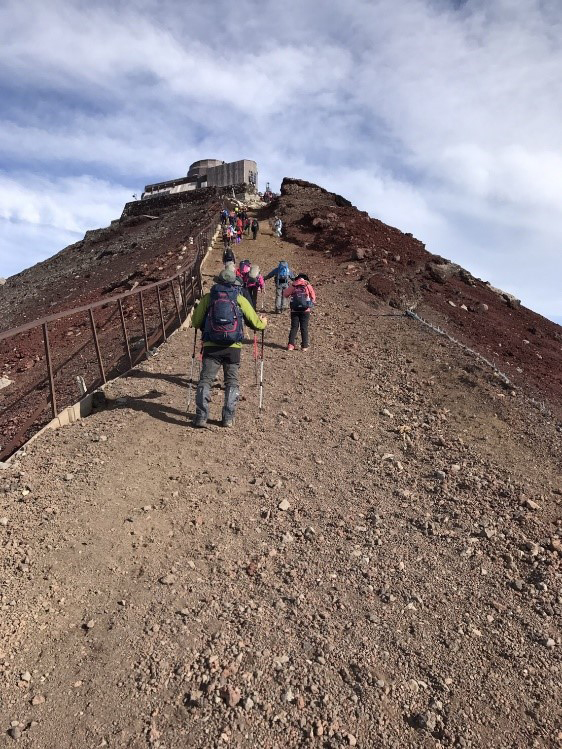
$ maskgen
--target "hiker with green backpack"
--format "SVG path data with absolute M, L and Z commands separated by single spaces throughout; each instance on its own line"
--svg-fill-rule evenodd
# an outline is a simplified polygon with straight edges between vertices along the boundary
M 267 325 L 267 318 L 258 316 L 251 304 L 242 294 L 242 289 L 237 280 L 235 272 L 229 268 L 222 271 L 215 279 L 215 283 L 210 292 L 204 295 L 194 311 L 190 326 L 203 332 L 203 360 L 201 373 L 196 392 L 196 414 L 193 426 L 200 428 L 205 427 L 208 419 L 212 385 L 221 365 L 224 373 L 225 391 L 222 415 L 222 427 L 232 427 L 239 395 L 239 373 L 242 342 L 244 338 L 244 321 L 254 331 L 263 331 Z
M 290 281 L 294 280 L 295 277 L 286 260 L 281 260 L 276 268 L 273 269 L 269 274 L 265 276 L 264 280 L 267 280 L 271 278 L 275 279 L 276 292 L 275 307 L 275 313 L 282 313 L 284 306 L 284 299 L 283 292 L 288 288 Z

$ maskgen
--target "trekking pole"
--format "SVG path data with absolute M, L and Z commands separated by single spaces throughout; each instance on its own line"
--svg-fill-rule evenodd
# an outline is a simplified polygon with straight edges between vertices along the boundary
M 258 385 L 258 350 L 257 333 L 254 331 L 253 350 L 254 367 L 255 373 L 255 384 Z
M 197 360 L 198 365 L 197 368 L 197 380 L 199 381 L 201 374 L 202 365 L 203 359 L 203 341 L 201 338 L 201 346 Z
M 191 404 L 193 384 L 194 367 L 196 352 L 197 333 L 197 329 L 195 329 L 194 334 L 193 350 L 192 354 L 190 379 L 188 400 L 187 405 L 187 410 L 189 410 Z
M 259 403 L 259 411 L 262 412 L 263 402 L 263 384 L 264 362 L 264 332 L 262 329 L 261 344 L 261 350 L 260 373 L 260 380 Z

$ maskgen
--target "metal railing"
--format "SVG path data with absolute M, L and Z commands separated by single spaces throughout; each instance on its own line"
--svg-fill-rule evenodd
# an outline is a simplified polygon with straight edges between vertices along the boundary
M 195 258 L 172 276 L 92 303 L 55 313 L 0 333 L 0 343 L 21 334 L 40 328 L 42 333 L 46 370 L 45 376 L 36 381 L 0 412 L 0 420 L 14 412 L 24 398 L 31 396 L 34 403 L 33 411 L 17 428 L 16 432 L 7 443 L 0 446 L 0 460 L 5 459 L 23 444 L 30 436 L 29 432 L 50 407 L 52 418 L 56 418 L 59 413 L 55 379 L 58 373 L 90 345 L 94 346 L 99 374 L 86 390 L 89 394 L 108 381 L 108 376 L 125 356 L 126 369 L 132 368 L 142 360 L 156 344 L 167 340 L 168 335 L 186 320 L 197 298 L 202 292 L 201 264 L 208 248 L 212 243 L 218 222 L 213 222 L 194 237 Z M 54 368 L 52 355 L 54 346 L 49 337 L 49 325 L 57 321 L 72 317 L 87 312 L 91 336 L 63 362 Z M 123 348 L 117 357 L 105 358 L 99 338 L 100 327 L 96 321 L 95 310 L 110 308 L 113 304 L 115 308 L 104 323 L 105 327 L 118 313 L 123 341 Z M 142 344 L 133 352 L 126 321 L 123 302 L 134 297 L 138 298 L 138 304 L 142 325 Z M 147 296 L 153 294 L 152 303 L 159 322 L 150 334 L 147 324 Z M 172 316 L 167 318 L 163 303 L 163 293 L 168 289 L 173 299 Z M 48 394 L 46 398 L 40 391 L 45 388 L 48 383 Z M 115 371 L 115 376 L 124 372 Z

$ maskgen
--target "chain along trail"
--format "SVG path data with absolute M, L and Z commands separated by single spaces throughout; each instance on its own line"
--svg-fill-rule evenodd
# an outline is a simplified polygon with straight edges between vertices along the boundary
M 0 473 L 0 686 L 1 746 L 158 748 L 213 747 L 555 747 L 560 739 L 560 471 L 556 426 L 504 389 L 501 382 L 466 353 L 411 320 L 377 317 L 369 294 L 335 261 L 275 239 L 264 219 L 256 241 L 246 239 L 235 249 L 268 272 L 281 258 L 310 277 L 319 298 L 311 320 L 311 349 L 286 351 L 290 314 L 274 315 L 274 287 L 267 281 L 262 415 L 250 331 L 243 355 L 240 402 L 234 430 L 219 427 L 222 392 L 214 387 L 209 429 L 195 431 L 186 415 L 194 331 L 180 331 L 149 360 L 107 388 L 108 407 L 70 427 L 43 435 Z M 218 241 L 204 268 L 206 287 L 222 264 Z

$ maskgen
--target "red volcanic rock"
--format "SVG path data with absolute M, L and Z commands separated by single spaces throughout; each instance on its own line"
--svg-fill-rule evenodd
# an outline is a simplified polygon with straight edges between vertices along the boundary
M 282 184 L 281 193 L 270 209 L 283 218 L 286 238 L 302 247 L 336 258 L 343 263 L 353 260 L 360 262 L 364 279 L 356 282 L 364 283 L 378 301 L 400 309 L 415 306 L 417 312 L 496 363 L 515 383 L 525 387 L 536 397 L 549 400 L 559 413 L 562 407 L 562 328 L 523 306 L 514 296 L 483 281 L 448 259 L 427 252 L 423 242 L 360 211 L 344 198 L 305 181 L 285 178 Z M 455 247 L 450 247 L 447 253 L 453 258 Z

